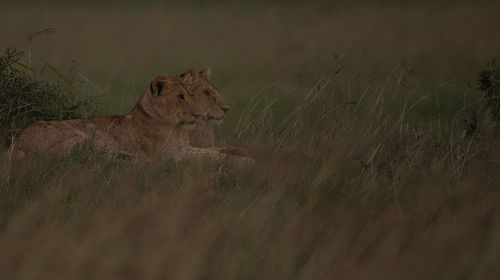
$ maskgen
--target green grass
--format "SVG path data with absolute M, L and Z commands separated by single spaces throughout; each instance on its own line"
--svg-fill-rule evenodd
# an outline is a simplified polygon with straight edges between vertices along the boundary
M 90 146 L 78 147 L 69 157 L 59 158 L 43 155 L 28 159 L 15 159 L 5 152 L 0 171 L 0 278 L 19 279 L 324 279 L 496 279 L 500 245 L 499 130 L 491 100 L 495 87 L 477 87 L 496 78 L 488 61 L 498 56 L 497 19 L 498 5 L 377 5 L 347 6 L 328 12 L 305 6 L 232 4 L 215 6 L 175 6 L 171 10 L 163 6 L 116 6 L 111 10 L 80 5 L 77 9 L 55 6 L 8 7 L 10 12 L 0 23 L 13 29 L 0 29 L 3 44 L 23 44 L 26 35 L 49 26 L 58 31 L 32 42 L 33 57 L 42 56 L 56 67 L 76 58 L 79 71 L 87 80 L 82 94 L 101 95 L 99 115 L 126 113 L 154 74 L 164 72 L 175 75 L 189 68 L 213 67 L 214 82 L 232 107 L 221 127 L 216 129 L 219 144 L 245 147 L 259 163 L 246 171 L 223 163 L 181 162 L 140 162 L 119 160 Z

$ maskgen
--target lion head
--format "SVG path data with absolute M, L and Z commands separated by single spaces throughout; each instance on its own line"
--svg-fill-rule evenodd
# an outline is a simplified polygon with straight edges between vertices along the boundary
M 182 81 L 177 78 L 171 78 L 166 75 L 157 75 L 153 80 L 148 88 L 137 104 L 135 110 L 141 111 L 150 117 L 156 120 L 173 125 L 189 125 L 194 123 L 203 113 L 200 109 L 200 107 L 193 99 L 191 94 L 188 94 L 188 92 Z
M 221 122 L 225 114 L 229 109 L 229 107 L 220 94 L 218 89 L 209 81 L 210 79 L 211 73 L 210 69 L 206 69 L 197 74 L 191 70 L 188 71 L 180 76 L 181 81 L 186 87 L 194 100 L 200 107 L 202 113 L 202 117 L 208 124 L 217 124 Z

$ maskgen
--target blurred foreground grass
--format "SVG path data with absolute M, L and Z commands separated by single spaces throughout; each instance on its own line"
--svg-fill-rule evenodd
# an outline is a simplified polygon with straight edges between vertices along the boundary
M 23 44 L 22 32 L 48 24 L 59 31 L 31 47 L 56 64 L 75 57 L 85 75 L 101 89 L 88 85 L 89 94 L 103 94 L 101 114 L 126 112 L 156 72 L 179 73 L 188 68 L 213 67 L 215 83 L 232 106 L 219 132 L 219 143 L 245 146 L 259 163 L 246 171 L 222 164 L 191 162 L 134 162 L 114 159 L 90 146 L 61 159 L 45 156 L 21 160 L 5 155 L 1 163 L 0 212 L 0 278 L 19 279 L 201 279 L 497 279 L 500 254 L 500 160 L 499 124 L 488 110 L 484 94 L 476 90 L 479 70 L 498 53 L 498 5 L 463 4 L 446 7 L 376 5 L 324 12 L 280 6 L 181 6 L 170 9 L 117 7 L 111 11 L 82 6 L 75 10 L 63 7 L 9 7 L 8 16 L 0 18 L 3 27 L 14 21 L 17 27 L 0 30 L 2 38 L 10 38 L 9 42 Z

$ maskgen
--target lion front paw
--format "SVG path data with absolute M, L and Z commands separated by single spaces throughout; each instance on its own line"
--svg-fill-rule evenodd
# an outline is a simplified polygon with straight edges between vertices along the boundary
M 233 147 L 224 147 L 220 148 L 217 148 L 217 150 L 221 153 L 223 153 L 229 155 L 243 157 L 247 157 L 249 156 L 248 152 L 242 149 Z

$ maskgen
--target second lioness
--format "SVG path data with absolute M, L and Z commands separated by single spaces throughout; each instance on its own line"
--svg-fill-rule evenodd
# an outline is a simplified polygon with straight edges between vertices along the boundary
M 201 117 L 196 120 L 193 126 L 188 129 L 189 140 L 191 145 L 197 147 L 215 147 L 215 137 L 213 129 L 213 126 L 221 123 L 225 114 L 229 109 L 229 107 L 222 97 L 219 91 L 210 81 L 211 73 L 210 69 L 206 69 L 197 74 L 191 70 L 181 75 L 182 80 L 193 100 L 200 105 Z

